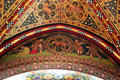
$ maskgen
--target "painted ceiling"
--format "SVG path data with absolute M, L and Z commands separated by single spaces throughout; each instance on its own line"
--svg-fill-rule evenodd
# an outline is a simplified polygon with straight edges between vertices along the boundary
M 31 45 L 28 46 L 28 42 L 26 47 L 26 44 L 27 40 L 31 39 L 37 43 L 34 37 L 39 35 L 40 37 L 40 34 L 44 34 L 41 38 L 36 37 L 45 41 L 45 44 L 42 44 L 47 47 L 43 50 L 45 51 L 59 53 L 70 53 L 74 52 L 79 54 L 77 56 L 82 54 L 86 54 L 92 57 L 103 58 L 108 59 L 108 61 L 119 65 L 120 63 L 120 0 L 0 0 L 0 54 L 1 58 L 3 58 L 7 55 L 13 53 L 19 49 L 21 49 L 20 46 L 23 46 L 28 48 L 31 49 Z M 83 41 L 84 43 L 80 48 L 84 50 L 81 52 L 75 48 L 75 42 L 77 38 L 79 43 L 79 41 Z M 91 53 L 88 49 L 94 50 L 91 48 L 86 46 L 88 45 L 92 45 L 92 47 L 96 47 L 98 51 L 94 52 L 96 54 L 89 54 Z M 57 41 L 58 36 L 60 36 L 58 37 L 64 41 Z M 69 40 L 67 45 L 63 43 L 66 41 Z M 53 41 L 56 41 L 51 43 L 50 40 L 52 41 L 52 38 L 54 38 Z M 11 56 L 6 59 L 7 60 L 11 59 Z M 53 33 L 55 33 L 54 31 L 59 32 L 55 34 Z M 21 45 L 17 48 L 16 45 Z M 33 42 L 29 42 L 30 45 Z M 64 33 L 62 35 L 62 32 L 66 32 Z M 46 35 L 46 37 L 42 37 L 45 35 Z M 51 48 L 51 49 L 46 48 L 48 47 Z M 30 50 L 28 50 L 30 55 Z M 67 33 L 67 37 L 65 36 Z M 62 48 L 61 50 L 61 46 L 62 44 Z M 57 48 L 59 45 L 59 49 Z M 102 51 L 102 55 L 101 53 L 100 51 Z M 13 57 L 15 56 L 17 55 L 13 55 Z M 80 39 L 78 38 L 79 35 Z M 71 45 L 68 47 L 66 46 Z M 41 53 L 43 52 L 38 51 Z M 74 47 L 73 49 L 71 48 Z
M 119 0 L 43 0 L 45 1 L 41 0 L 0 0 L 0 43 L 3 44 L 4 44 L 4 40 L 5 41 L 11 37 L 12 37 L 20 33 L 34 28 L 40 26 L 51 24 L 67 24 L 75 26 L 78 28 L 85 30 L 102 38 L 112 44 L 117 51 L 117 55 L 119 58 L 120 60 L 120 35 L 119 33 L 120 29 L 119 25 L 120 21 L 119 14 L 120 13 L 119 6 L 120 3 Z

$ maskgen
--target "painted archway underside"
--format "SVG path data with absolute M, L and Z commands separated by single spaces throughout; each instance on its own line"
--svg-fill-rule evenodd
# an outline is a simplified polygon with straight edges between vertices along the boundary
M 103 72 L 115 77 L 116 79 L 117 80 L 117 76 L 119 76 L 119 65 L 117 61 L 111 54 L 111 52 L 104 48 L 104 47 L 101 43 L 107 46 L 108 43 L 103 41 L 99 37 L 89 33 L 81 29 L 81 30 L 76 29 L 78 28 L 74 28 L 71 26 L 59 24 L 60 25 L 49 25 L 45 27 L 39 27 L 25 32 L 17 35 L 13 38 L 12 39 L 5 42 L 6 43 L 1 46 L 4 46 L 3 51 L 3 53 L 1 53 L 1 62 L 0 69 L 2 73 L 7 72 L 8 72 L 6 77 L 10 76 L 10 71 L 6 71 L 8 70 L 17 69 L 23 69 L 19 66 L 32 65 L 34 62 L 34 64 L 39 65 L 39 64 L 43 65 L 44 63 L 48 63 L 48 64 L 56 62 L 57 63 L 63 64 L 64 63 L 70 64 L 72 63 L 76 65 L 76 64 L 86 68 L 93 68 L 96 70 L 98 69 L 99 71 L 97 72 Z M 105 79 L 107 79 L 107 77 L 105 75 L 104 77 L 100 76 L 100 75 L 97 77 L 101 77 Z M 114 50 L 114 54 L 116 51 L 113 47 L 110 47 Z M 1 77 L 3 78 L 6 76 L 2 75 Z M 90 74 L 89 71 L 87 71 L 85 72 Z M 70 69 L 71 69 L 75 70 L 71 67 Z M 113 77 L 109 77 L 112 79 L 113 79 Z M 77 70 L 80 68 L 76 68 Z
M 62 64 L 64 62 L 82 65 L 87 68 L 86 65 L 90 68 L 94 68 L 99 74 L 98 68 L 101 72 L 105 72 L 105 75 L 110 74 L 114 76 L 119 76 L 120 74 L 119 66 L 120 64 L 120 9 L 119 4 L 120 6 L 120 0 L 0 0 L 0 71 L 5 74 L 1 75 L 2 78 L 9 76 L 10 71 L 9 70 L 7 74 L 5 71 L 10 69 L 10 70 L 14 69 L 15 75 L 18 72 L 19 74 L 19 70 L 18 70 L 19 66 L 30 65 L 35 62 L 35 64 L 39 64 L 42 60 L 46 62 L 58 62 Z M 102 75 L 102 78 L 107 79 L 112 79 L 114 80 L 114 78 L 110 78 L 106 76 Z M 57 59 L 49 58 L 50 54 L 53 57 L 61 58 L 59 59 L 61 60 Z M 27 67 L 25 71 L 28 71 Z M 69 62 L 68 58 L 71 59 Z M 101 76 L 96 75 L 100 78 Z M 70 25 L 65 25 L 65 24 L 69 24 Z M 33 58 L 36 56 L 36 59 Z M 85 73 L 89 73 L 89 71 L 87 72 Z M 38 58 L 41 57 L 41 59 Z M 85 72 L 84 69 L 83 72 Z M 62 56 L 64 57 L 59 57 Z
M 12 48 L 14 46 L 20 43 L 25 40 L 37 35 L 43 33 L 47 32 L 51 32 L 52 33 L 54 31 L 62 31 L 74 34 L 82 37 L 93 42 L 93 43 L 97 45 L 107 52 L 108 56 L 109 55 L 115 59 L 118 64 L 120 61 L 119 62 L 120 58 L 119 55 L 116 53 L 118 53 L 116 49 L 115 47 L 114 49 L 114 46 L 100 37 L 96 35 L 94 35 L 94 34 L 87 31 L 79 28 L 75 28 L 75 25 L 74 27 L 69 25 L 59 24 L 55 24 L 53 25 L 39 26 L 39 27 L 29 30 L 27 30 L 27 31 L 17 35 L 16 36 L 11 38 L 12 39 L 9 39 L 4 42 L 3 43 L 0 47 L 0 55 L 3 56 L 4 54 L 8 54 L 6 52 Z M 74 39 L 73 43 L 75 41 Z M 81 42 L 80 44 L 82 44 Z
M 15 35 L 16 34 L 32 28 L 34 27 L 43 25 L 48 24 L 61 23 L 65 24 L 65 23 L 77 26 L 84 29 L 94 33 L 95 34 L 100 36 L 109 42 L 113 44 L 116 48 L 118 52 L 117 55 L 119 55 L 120 43 L 119 38 L 120 40 L 119 27 L 119 4 L 120 2 L 117 0 L 103 0 L 105 1 L 97 0 L 55 0 L 13 0 L 1 0 L 0 3 L 0 9 L 1 7 L 0 16 L 0 45 L 5 39 Z M 110 5 L 111 3 L 111 7 Z

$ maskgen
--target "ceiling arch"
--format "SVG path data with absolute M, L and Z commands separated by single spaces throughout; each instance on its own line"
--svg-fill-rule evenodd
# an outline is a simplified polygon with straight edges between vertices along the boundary
M 4 22 L 1 22 L 1 32 L 0 37 L 1 43 L 6 39 L 4 38 L 8 38 L 16 34 L 28 29 L 35 27 L 36 25 L 38 26 L 51 23 L 65 23 L 77 26 L 87 30 L 96 34 L 102 37 L 114 45 L 118 51 L 119 53 L 119 21 L 118 17 L 117 16 L 120 14 L 116 14 L 117 12 L 118 11 L 113 11 L 115 14 L 116 18 L 117 17 L 115 20 L 113 13 L 112 13 L 107 10 L 113 9 L 108 5 L 112 3 L 114 5 L 113 8 L 119 8 L 117 4 L 118 0 L 112 1 L 107 0 L 103 1 L 93 0 L 79 0 L 81 1 L 75 0 L 68 0 L 63 1 L 55 0 L 51 1 L 47 0 L 46 1 L 38 0 L 23 0 L 18 6 L 16 5 L 16 9 L 13 12 L 10 16 L 11 17 L 7 18 Z M 10 5 L 14 4 L 15 1 L 12 1 L 12 3 Z M 50 4 L 49 5 L 47 10 L 47 5 L 46 3 Z M 7 13 L 12 6 L 10 8 L 8 7 Z M 16 4 L 18 3 L 18 1 L 16 0 Z M 3 6 L 5 4 L 1 2 Z M 46 9 L 47 11 L 48 13 L 46 13 Z M 7 4 L 8 2 L 4 3 Z M 48 14 L 50 15 L 45 15 Z M 76 15 L 79 14 L 81 15 Z M 79 11 L 80 9 L 80 13 Z M 75 8 L 77 9 L 74 9 Z M 113 16 L 110 16 L 111 15 Z M 31 22 L 32 21 L 34 22 Z
M 19 44 L 23 41 L 36 35 L 41 34 L 46 32 L 61 31 L 62 31 L 74 34 L 82 37 L 92 42 L 97 45 L 104 50 L 107 54 L 111 56 L 116 63 L 120 64 L 120 9 L 119 4 L 120 6 L 120 1 L 118 0 L 0 0 L 0 56 L 2 57 L 6 54 L 8 54 L 6 52 L 13 48 L 15 45 Z
M 99 37 L 82 29 L 79 29 L 72 26 L 60 24 L 55 24 L 53 25 L 49 25 L 41 27 L 38 27 L 31 30 L 29 30 L 18 35 L 5 42 L 3 42 L 5 43 L 1 45 L 0 49 L 0 53 L 1 57 L 3 55 L 9 50 L 16 45 L 21 43 L 23 41 L 29 39 L 29 38 L 42 33 L 56 31 L 61 31 L 61 30 L 66 32 L 70 32 L 71 33 L 76 34 L 89 40 L 96 44 L 104 50 L 110 55 L 119 63 L 119 58 L 120 58 L 118 53 L 116 49 L 106 41 L 105 41 Z

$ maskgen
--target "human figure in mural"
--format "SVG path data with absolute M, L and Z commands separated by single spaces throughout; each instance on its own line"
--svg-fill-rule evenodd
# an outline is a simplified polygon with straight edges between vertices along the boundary
M 38 42 L 34 42 L 31 47 L 30 55 L 31 54 L 37 54 L 38 46 Z
M 84 48 L 81 46 L 85 43 L 81 41 L 80 43 L 79 40 L 75 40 L 75 48 L 79 56 L 80 55 L 83 53 L 84 49 Z
M 43 48 L 43 44 L 41 43 L 43 43 L 43 39 L 39 39 L 41 40 L 37 40 L 32 44 L 30 54 L 33 54 L 42 53 Z
M 89 49 L 87 53 L 85 54 L 89 54 L 92 60 L 93 58 L 93 56 L 98 56 L 99 59 L 101 59 L 101 57 L 98 52 L 98 49 L 90 45 L 90 46 L 85 47 Z
M 43 46 L 44 42 L 43 39 L 40 39 L 38 44 L 39 44 L 38 48 L 38 52 L 41 54 L 43 50 Z

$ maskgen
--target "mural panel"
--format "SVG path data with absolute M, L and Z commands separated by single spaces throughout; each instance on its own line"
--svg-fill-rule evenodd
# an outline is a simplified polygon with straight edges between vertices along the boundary
M 77 57 L 89 59 L 97 62 L 98 60 L 101 64 L 102 63 L 113 65 L 114 62 L 116 65 L 116 62 L 100 48 L 96 45 L 85 39 L 79 36 L 74 35 L 72 34 L 59 31 L 57 32 L 55 31 L 51 33 L 52 32 L 50 32 L 38 35 L 37 36 L 27 40 L 28 41 L 24 41 L 20 44 L 14 48 L 7 52 L 9 53 L 8 58 L 7 55 L 3 56 L 2 59 L 6 58 L 7 59 L 1 61 L 4 62 L 11 60 L 18 59 L 22 57 L 34 56 L 51 55 L 55 55 L 62 56 L 60 55 L 69 56 L 77 56 Z M 12 58 L 15 57 L 14 59 Z
M 35 36 L 25 41 L 21 42 L 21 44 L 17 45 L 12 49 L 7 52 L 9 54 L 4 55 L 1 59 L 0 64 L 0 71 L 4 73 L 6 70 L 15 69 L 15 74 L 20 73 L 22 68 L 23 71 L 30 71 L 33 67 L 35 70 L 40 69 L 60 69 L 58 68 L 65 69 L 69 69 L 80 70 L 82 72 L 88 73 L 90 70 L 90 74 L 94 72 L 89 69 L 93 69 L 95 73 L 94 75 L 99 75 L 106 78 L 110 78 L 108 77 L 106 77 L 106 73 L 112 74 L 114 75 L 118 75 L 119 69 L 118 71 L 118 67 L 116 63 L 113 59 L 112 57 L 111 57 L 104 51 L 96 45 L 92 43 L 92 42 L 85 39 L 81 36 L 78 36 L 74 34 L 60 31 L 52 31 L 54 32 L 49 32 L 38 34 Z M 55 65 L 49 65 L 53 63 L 57 63 L 60 64 L 60 66 Z M 9 74 L 7 75 L 2 75 L 1 74 L 2 78 L 10 76 Z M 89 68 L 88 70 L 86 69 L 81 69 L 80 67 L 85 68 Z M 25 66 L 27 67 L 25 70 L 23 66 Z M 44 66 L 43 65 L 43 64 L 49 64 Z M 74 67 L 69 66 L 71 65 L 74 65 Z M 79 65 L 79 67 L 75 67 L 77 66 L 75 65 Z M 64 65 L 65 66 L 61 66 L 63 63 Z M 31 65 L 35 65 L 35 66 L 31 66 Z M 41 66 L 36 66 L 38 65 L 40 65 Z M 98 70 L 98 71 L 95 70 L 99 69 Z M 9 71 L 6 72 L 9 73 Z M 22 38 L 21 36 L 20 38 Z M 38 77 L 40 77 L 39 75 Z M 18 68 L 20 69 L 17 69 Z

